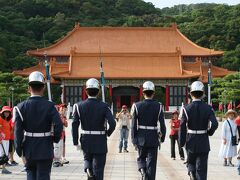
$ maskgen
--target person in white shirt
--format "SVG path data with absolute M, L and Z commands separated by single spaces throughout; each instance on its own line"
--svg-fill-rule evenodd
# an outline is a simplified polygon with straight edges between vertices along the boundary
M 119 149 L 119 153 L 123 152 L 122 151 L 123 146 L 124 148 L 124 152 L 128 152 L 127 148 L 128 146 L 128 139 L 130 126 L 130 122 L 131 116 L 128 110 L 126 105 L 124 105 L 123 104 L 122 109 L 118 114 L 117 112 L 116 116 L 118 123 L 118 127 L 120 131 L 120 136 Z
M 227 120 L 224 121 L 222 127 L 222 142 L 219 154 L 219 157 L 224 158 L 224 162 L 223 165 L 226 166 L 234 166 L 232 163 L 232 157 L 235 157 L 237 154 L 237 146 L 232 144 L 232 136 L 236 136 L 237 134 L 237 126 L 234 122 L 234 120 L 237 116 L 237 112 L 231 109 L 229 110 L 228 110 L 225 116 L 227 117 Z

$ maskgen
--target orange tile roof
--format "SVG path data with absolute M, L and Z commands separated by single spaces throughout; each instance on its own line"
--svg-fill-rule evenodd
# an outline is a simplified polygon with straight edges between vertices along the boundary
M 75 26 L 75 28 L 70 32 L 62 39 L 56 43 L 46 48 L 28 51 L 28 54 L 34 56 L 43 56 L 44 53 L 46 53 L 50 56 L 67 56 L 70 54 L 70 50 L 73 49 L 80 53 L 99 53 L 100 51 L 104 53 L 172 53 L 176 51 L 176 48 L 179 48 L 183 56 L 210 56 L 221 55 L 224 53 L 221 51 L 216 51 L 201 47 L 195 44 L 184 36 L 177 28 L 176 26 L 166 28 L 158 27 L 85 27 Z
M 42 63 L 40 63 L 35 66 L 30 67 L 22 70 L 18 70 L 13 72 L 14 74 L 27 77 L 27 75 L 28 77 L 30 73 L 34 71 L 39 71 L 45 75 L 43 76 L 46 76 L 46 72 L 45 65 Z M 56 70 L 58 69 L 54 68 L 54 66 L 52 66 L 50 67 L 55 70 L 51 70 L 53 71 L 49 73 L 51 73 L 51 77 L 52 76 L 58 72 L 59 74 L 60 69 Z M 59 83 L 61 82 L 53 78 L 51 78 L 51 83 Z
M 99 54 L 91 54 L 77 53 L 72 51 L 70 59 L 69 64 L 59 64 L 54 61 L 56 60 L 51 60 L 50 65 L 50 71 L 53 81 L 60 82 L 57 80 L 64 79 L 86 79 L 91 77 L 100 78 L 100 59 L 102 59 L 105 76 L 106 79 L 181 79 L 198 78 L 206 83 L 207 81 L 208 70 L 208 66 L 204 65 L 200 60 L 193 63 L 182 63 L 181 55 L 179 52 L 173 53 L 145 54 L 135 54 L 131 53 L 122 55 L 123 54 L 102 54 L 102 58 L 99 57 Z M 20 75 L 25 76 L 29 75 L 32 71 L 38 70 L 45 74 L 45 68 L 44 64 L 40 63 L 33 67 L 28 68 L 21 71 L 16 71 L 13 73 Z M 233 72 L 225 69 L 214 66 L 212 66 L 212 73 L 213 77 L 222 77 Z
M 181 66 L 181 61 L 180 56 L 176 52 L 171 54 L 163 54 L 156 56 L 130 56 L 132 55 L 124 56 L 120 56 L 106 55 L 102 58 L 104 73 L 106 79 L 143 79 L 141 78 L 174 79 L 185 78 L 198 77 L 200 73 L 188 72 L 182 71 Z M 70 67 L 70 71 L 67 73 L 60 73 L 53 76 L 64 79 L 85 79 L 91 77 L 100 77 L 100 60 L 99 56 L 83 56 L 80 54 L 76 54 L 71 57 Z
M 183 63 L 183 69 L 187 70 L 191 72 L 192 71 L 196 72 L 200 74 L 199 79 L 205 83 L 209 82 L 208 81 L 208 73 L 209 67 L 206 65 L 202 64 L 202 62 L 201 61 L 197 61 L 193 63 Z M 211 67 L 212 77 L 214 78 L 219 77 L 223 77 L 229 74 L 234 73 L 233 71 L 229 71 L 229 70 L 212 65 Z
M 42 63 L 38 63 L 37 65 L 27 68 L 26 68 L 22 70 L 18 70 L 13 72 L 15 74 L 22 76 L 28 76 L 31 72 L 35 71 L 39 71 L 44 74 L 46 73 L 46 71 L 45 67 Z

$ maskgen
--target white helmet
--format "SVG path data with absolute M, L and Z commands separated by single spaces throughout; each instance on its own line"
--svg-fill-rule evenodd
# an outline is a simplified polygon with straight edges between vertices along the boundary
M 86 89 L 99 89 L 99 81 L 98 80 L 94 78 L 91 78 L 87 80 L 86 83 Z
M 30 85 L 31 84 L 44 84 L 45 82 L 44 76 L 41 72 L 37 71 L 32 72 L 29 76 L 29 80 L 28 84 Z
M 190 92 L 199 91 L 204 92 L 204 84 L 200 81 L 196 81 L 191 84 Z
M 146 91 L 155 91 L 155 87 L 154 83 L 150 81 L 147 81 L 143 83 L 143 92 Z

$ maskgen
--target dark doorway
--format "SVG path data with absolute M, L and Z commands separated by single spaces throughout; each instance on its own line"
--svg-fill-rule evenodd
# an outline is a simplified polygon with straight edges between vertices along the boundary
M 121 96 L 121 106 L 126 105 L 127 107 L 131 107 L 131 96 Z
M 114 113 L 121 110 L 122 105 L 127 105 L 129 111 L 133 103 L 139 101 L 139 88 L 131 86 L 120 86 L 118 87 L 113 88 L 113 107 Z

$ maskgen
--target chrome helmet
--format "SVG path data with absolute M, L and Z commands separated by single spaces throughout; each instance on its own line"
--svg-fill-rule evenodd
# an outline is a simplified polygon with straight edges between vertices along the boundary
M 204 84 L 200 81 L 196 81 L 191 84 L 190 92 L 199 91 L 204 92 Z
M 146 91 L 155 91 L 155 87 L 154 83 L 150 81 L 147 81 L 143 83 L 143 92 Z
M 45 82 L 44 76 L 41 72 L 37 71 L 32 72 L 29 76 L 29 80 L 28 84 L 30 85 L 31 84 L 44 84 Z
M 94 78 L 91 78 L 87 80 L 86 83 L 86 89 L 99 89 L 99 81 L 98 80 Z

